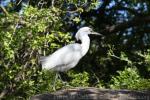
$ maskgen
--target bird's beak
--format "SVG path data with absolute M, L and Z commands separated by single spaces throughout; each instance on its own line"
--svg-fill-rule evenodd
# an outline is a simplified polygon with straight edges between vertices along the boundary
M 100 36 L 105 36 L 101 34 L 96 32 L 92 32 L 91 34 L 99 35 Z
M 96 32 L 92 32 L 91 34 L 100 35 L 102 34 Z
M 101 34 L 96 32 L 92 32 L 91 34 L 97 35 L 101 37 L 103 40 L 105 37 L 105 36 Z

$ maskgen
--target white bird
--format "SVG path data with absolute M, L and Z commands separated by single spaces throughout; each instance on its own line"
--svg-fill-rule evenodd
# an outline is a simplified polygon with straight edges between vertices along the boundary
M 87 27 L 83 27 L 81 28 L 77 31 L 77 32 L 75 36 L 76 39 L 81 41 L 81 44 L 77 43 L 67 45 L 59 49 L 52 54 L 46 57 L 42 57 L 41 56 L 40 61 L 42 65 L 42 69 L 46 69 L 50 70 L 50 69 L 55 71 L 58 72 L 63 72 L 68 70 L 76 66 L 81 58 L 88 52 L 90 44 L 90 39 L 88 35 L 88 34 L 92 34 L 101 35 L 101 34 L 94 32 L 91 28 Z

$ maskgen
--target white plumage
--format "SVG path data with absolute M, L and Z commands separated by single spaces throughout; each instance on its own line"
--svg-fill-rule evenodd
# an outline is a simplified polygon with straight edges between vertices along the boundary
M 75 36 L 77 40 L 81 40 L 81 44 L 77 43 L 67 45 L 59 49 L 52 54 L 46 57 L 41 57 L 40 59 L 42 66 L 43 69 L 50 69 L 55 71 L 62 72 L 66 71 L 76 66 L 81 58 L 87 53 L 90 45 L 90 40 L 88 36 L 88 34 L 94 34 L 101 35 L 95 32 L 92 32 L 94 31 L 90 28 L 88 27 L 84 27 L 79 29 Z

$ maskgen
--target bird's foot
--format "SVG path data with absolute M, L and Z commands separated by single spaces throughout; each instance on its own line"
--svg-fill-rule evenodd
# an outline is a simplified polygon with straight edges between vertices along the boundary
M 72 86 L 67 82 L 63 81 L 62 83 L 63 83 L 65 88 L 67 88 L 74 87 Z
M 53 91 L 56 91 L 56 89 L 57 88 L 53 87 Z

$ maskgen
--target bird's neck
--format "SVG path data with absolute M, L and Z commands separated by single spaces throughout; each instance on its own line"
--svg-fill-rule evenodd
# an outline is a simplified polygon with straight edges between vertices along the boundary
M 89 39 L 88 35 L 81 37 L 81 41 L 82 53 L 83 56 L 88 52 L 90 44 L 90 37 Z

